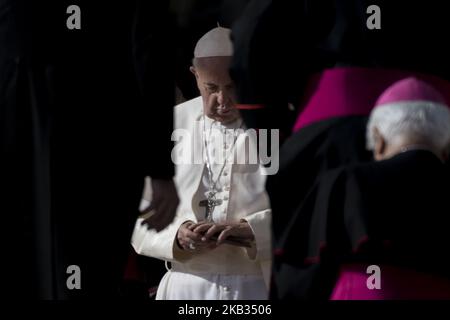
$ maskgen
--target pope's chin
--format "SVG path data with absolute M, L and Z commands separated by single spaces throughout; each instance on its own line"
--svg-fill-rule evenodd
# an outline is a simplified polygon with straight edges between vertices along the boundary
M 234 122 L 234 121 L 238 118 L 233 115 L 228 115 L 230 116 L 216 116 L 216 120 L 220 122 L 221 124 L 226 125 Z
M 228 124 L 234 122 L 237 118 L 238 120 L 238 115 L 233 111 L 235 110 L 229 110 L 225 112 L 220 112 L 216 113 L 215 118 L 215 119 L 223 124 Z

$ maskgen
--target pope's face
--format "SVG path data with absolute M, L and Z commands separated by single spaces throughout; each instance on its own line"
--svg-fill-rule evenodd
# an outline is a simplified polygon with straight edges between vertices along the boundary
M 224 124 L 231 123 L 239 117 L 239 111 L 235 108 L 236 102 L 234 85 L 229 75 L 229 68 L 231 57 L 209 57 L 207 58 L 197 58 L 194 67 L 191 67 L 191 72 L 195 75 L 198 87 L 203 100 L 205 115 L 212 119 L 220 122 Z

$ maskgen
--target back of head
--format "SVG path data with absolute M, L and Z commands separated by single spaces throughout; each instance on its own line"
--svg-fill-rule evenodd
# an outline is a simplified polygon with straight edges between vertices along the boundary
M 377 139 L 383 139 L 385 144 L 396 148 L 391 151 L 391 156 L 410 146 L 419 146 L 424 149 L 428 149 L 438 154 L 440 154 L 448 149 L 450 145 L 450 110 L 441 94 L 425 82 L 419 80 L 414 78 L 407 78 L 396 83 L 387 89 L 380 97 L 370 116 L 367 128 L 367 145 L 368 149 L 376 151 Z

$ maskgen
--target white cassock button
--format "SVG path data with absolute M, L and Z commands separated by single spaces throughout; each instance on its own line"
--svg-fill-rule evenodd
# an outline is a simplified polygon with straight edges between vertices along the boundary
M 229 200 L 229 198 L 230 197 L 226 196 L 224 198 L 225 201 Z
M 226 191 L 230 191 L 230 187 L 228 186 L 227 186 L 223 189 Z
M 229 175 L 228 174 L 228 172 L 226 171 L 222 174 L 225 176 Z

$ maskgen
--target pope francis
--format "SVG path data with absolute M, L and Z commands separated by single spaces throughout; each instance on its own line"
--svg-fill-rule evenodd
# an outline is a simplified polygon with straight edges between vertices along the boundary
M 234 86 L 228 72 L 233 51 L 229 29 L 218 27 L 205 34 L 196 44 L 191 71 L 195 76 L 201 96 L 175 107 L 175 128 L 187 131 L 192 138 L 188 144 L 202 161 L 189 163 L 177 161 L 177 153 L 173 152 L 176 169 L 175 181 L 180 197 L 180 203 L 175 220 L 166 228 L 159 232 L 146 228 L 144 216 L 138 219 L 132 239 L 133 246 L 137 253 L 165 260 L 168 271 L 162 279 L 158 288 L 156 299 L 197 300 L 228 300 L 247 299 L 258 300 L 267 299 L 271 262 L 271 212 L 265 188 L 264 168 L 257 163 L 235 163 L 235 154 L 240 152 L 251 153 L 254 149 L 245 147 L 255 142 L 238 138 L 245 128 L 238 111 L 235 107 Z M 143 202 L 151 202 L 151 191 L 148 182 Z M 220 133 L 220 140 L 212 132 Z

